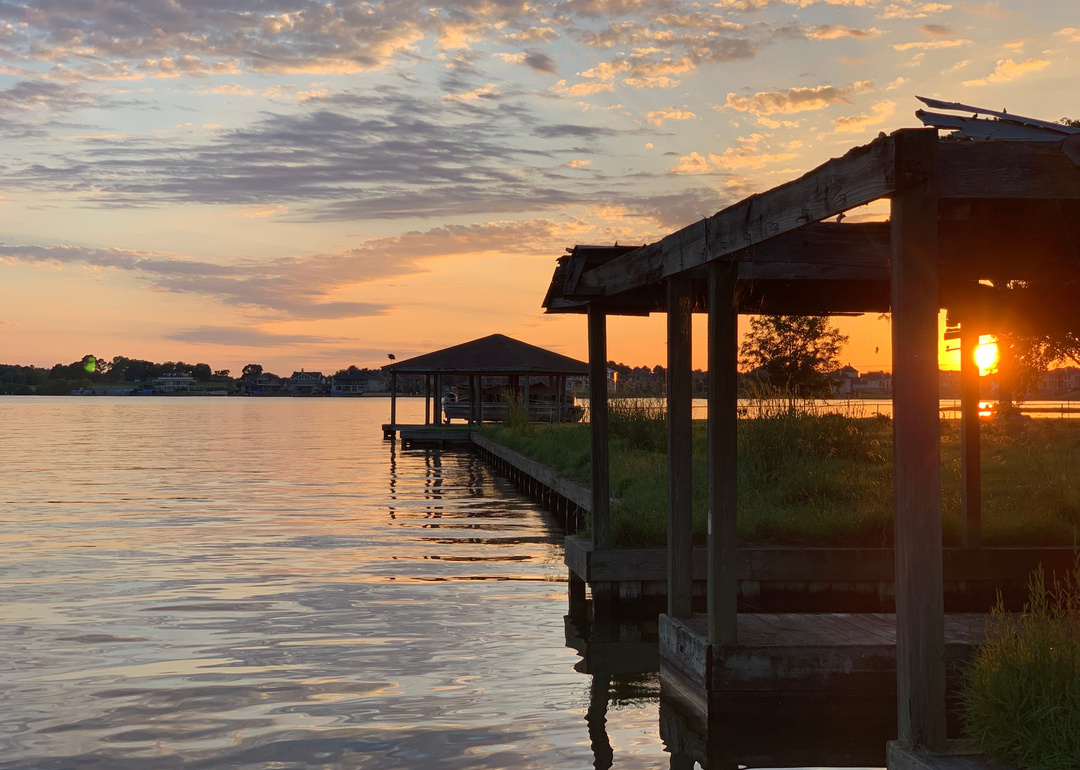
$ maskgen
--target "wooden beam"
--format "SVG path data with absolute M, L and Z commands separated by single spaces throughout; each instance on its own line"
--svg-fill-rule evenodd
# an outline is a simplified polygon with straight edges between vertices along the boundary
M 935 167 L 939 185 L 939 194 L 941 198 L 1080 199 L 1080 134 L 1058 142 L 1035 141 L 981 142 L 941 141 Z
M 397 425 L 396 414 L 397 379 L 397 375 L 396 371 L 391 371 L 391 402 L 390 425 Z
M 736 578 L 737 546 L 737 312 L 735 302 L 736 277 L 733 268 L 714 261 L 709 266 L 708 290 L 709 300 L 708 335 L 708 414 L 707 429 L 708 459 L 708 568 L 707 591 L 708 641 L 712 644 L 735 645 L 736 641 L 738 583 Z
M 590 425 L 593 543 L 595 550 L 606 550 L 611 547 L 610 528 L 610 492 L 608 428 L 607 359 L 606 318 L 603 308 L 590 304 L 588 311 L 588 321 Z
M 667 338 L 668 363 L 667 370 L 668 499 L 668 615 L 688 619 L 692 613 L 692 403 L 691 324 L 692 311 L 691 281 L 685 273 L 668 279 Z
M 938 275 L 937 206 L 935 170 L 936 135 L 922 130 L 906 130 L 894 133 L 898 189 L 891 202 L 893 259 L 892 306 L 894 410 L 894 513 L 896 578 L 898 735 L 902 742 L 935 750 L 945 745 L 945 671 L 938 381 Z
M 979 343 L 979 328 L 971 322 L 961 319 L 960 351 L 961 355 L 961 465 L 962 484 L 961 497 L 964 522 L 964 545 L 971 548 L 981 547 L 981 473 L 980 418 L 979 414 L 980 390 L 979 367 L 974 356 Z
M 731 255 L 785 233 L 891 194 L 894 188 L 892 137 L 882 137 L 867 145 L 854 148 L 842 157 L 831 160 L 797 179 L 746 199 L 708 218 L 694 223 L 656 242 L 615 258 L 583 274 L 577 284 L 580 290 L 601 290 L 603 296 L 611 296 L 644 284 L 652 283 L 715 259 L 730 259 Z M 936 136 L 935 129 L 918 129 Z

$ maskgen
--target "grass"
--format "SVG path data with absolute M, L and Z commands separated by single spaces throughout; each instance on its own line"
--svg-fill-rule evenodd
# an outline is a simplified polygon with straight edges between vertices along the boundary
M 784 404 L 753 410 L 754 417 L 739 420 L 738 505 L 740 539 L 755 544 L 886 547 L 892 543 L 892 427 L 889 418 L 861 416 L 856 405 L 846 414 L 809 414 Z M 1005 420 L 983 426 L 983 540 L 986 545 L 1073 545 L 1080 540 L 1080 420 Z M 666 540 L 666 432 L 661 401 L 612 401 L 610 425 L 613 542 L 619 547 L 661 546 Z M 524 431 L 501 426 L 485 429 L 497 440 L 585 484 L 590 484 L 589 433 L 586 424 L 531 425 Z M 946 545 L 959 543 L 961 531 L 959 421 L 942 421 L 943 538 Z M 694 541 L 703 544 L 706 530 L 705 424 L 694 423 Z
M 965 730 L 981 751 L 998 761 L 1025 770 L 1074 770 L 1080 766 L 1080 561 L 1072 574 L 1048 587 L 1041 567 L 1030 579 L 1029 601 L 1020 617 L 1006 614 L 1000 601 L 988 620 L 987 638 L 967 672 L 963 692 Z

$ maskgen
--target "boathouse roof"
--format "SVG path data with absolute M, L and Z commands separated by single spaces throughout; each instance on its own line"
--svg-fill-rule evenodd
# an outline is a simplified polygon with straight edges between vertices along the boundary
M 753 314 L 841 314 L 889 311 L 894 241 L 892 222 L 844 220 L 846 211 L 921 185 L 934 193 L 938 258 L 939 304 L 954 317 L 965 316 L 988 332 L 1006 330 L 1035 335 L 1080 330 L 1080 306 L 1075 301 L 1080 279 L 1080 129 L 1058 125 L 1039 138 L 975 140 L 963 134 L 937 138 L 936 129 L 905 129 L 855 148 L 792 181 L 750 197 L 642 247 L 576 245 L 559 259 L 542 306 L 550 313 L 586 313 L 592 305 L 608 315 L 642 315 L 667 311 L 666 281 L 679 274 L 690 279 L 689 302 L 694 312 L 705 311 L 708 265 L 719 263 L 736 272 L 736 311 Z M 902 140 L 931 137 L 920 164 L 905 157 Z
M 465 374 L 587 374 L 589 364 L 500 334 L 493 334 L 488 336 L 384 366 L 383 370 L 400 374 L 429 374 L 442 373 Z

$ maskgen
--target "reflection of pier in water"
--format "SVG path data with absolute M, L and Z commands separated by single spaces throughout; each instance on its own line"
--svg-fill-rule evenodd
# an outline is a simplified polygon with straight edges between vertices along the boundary
M 896 736 L 896 709 L 895 692 L 796 692 L 784 691 L 712 693 L 709 701 L 703 704 L 696 689 L 682 680 L 679 672 L 662 665 L 658 650 L 658 623 L 656 619 L 627 619 L 593 614 L 591 601 L 583 612 L 565 616 L 566 644 L 581 656 L 574 669 L 591 677 L 589 703 L 585 718 L 594 759 L 594 767 L 601 770 L 615 766 L 615 755 L 607 729 L 608 710 L 646 701 L 659 701 L 659 730 L 674 769 L 736 770 L 741 767 L 872 767 L 885 765 L 886 742 Z

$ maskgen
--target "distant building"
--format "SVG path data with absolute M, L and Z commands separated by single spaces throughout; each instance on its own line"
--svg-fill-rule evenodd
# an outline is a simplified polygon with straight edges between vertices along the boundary
M 388 384 L 385 377 L 378 373 L 354 369 L 342 373 L 331 378 L 331 394 L 359 394 L 371 392 L 387 392 Z
M 247 395 L 280 395 L 285 392 L 287 384 L 285 380 L 271 373 L 262 373 L 255 376 L 242 377 L 238 383 L 241 391 Z
M 1061 396 L 1074 391 L 1080 390 L 1080 367 L 1068 366 L 1049 370 L 1042 373 L 1039 390 L 1040 395 L 1053 396 Z
M 155 390 L 164 393 L 174 393 L 194 390 L 196 380 L 190 373 L 171 372 L 164 374 L 153 380 L 152 385 Z
M 884 396 L 892 394 L 892 373 L 881 371 L 876 371 L 863 374 L 852 382 L 852 389 L 853 393 L 864 396 Z
M 853 394 L 852 384 L 859 379 L 859 374 L 858 370 L 848 364 L 840 369 L 830 373 L 828 376 L 832 390 L 832 394 L 836 396 L 847 396 Z
M 294 372 L 289 379 L 288 384 L 289 393 L 300 395 L 307 395 L 327 392 L 328 388 L 328 384 L 327 379 L 322 372 L 308 372 L 302 369 L 298 372 Z

